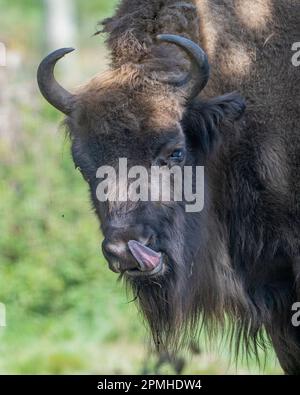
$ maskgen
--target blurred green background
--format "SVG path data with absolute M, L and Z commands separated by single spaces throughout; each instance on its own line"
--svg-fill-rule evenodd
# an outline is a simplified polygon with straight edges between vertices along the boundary
M 0 67 L 0 301 L 6 305 L 7 326 L 0 329 L 0 373 L 135 373 L 142 373 L 147 365 L 148 372 L 152 373 L 157 359 L 148 353 L 147 334 L 142 321 L 122 286 L 110 272 L 101 254 L 101 236 L 98 223 L 90 207 L 87 186 L 73 166 L 69 150 L 69 144 L 60 125 L 62 117 L 42 99 L 37 89 L 35 77 L 38 63 L 56 45 L 65 46 L 76 45 L 78 50 L 58 65 L 58 75 L 69 89 L 83 82 L 90 76 L 107 68 L 107 57 L 101 36 L 92 37 L 98 21 L 112 14 L 117 0 L 60 0 L 61 20 L 55 19 L 57 0 L 0 0 L 0 41 L 7 47 L 7 67 Z M 267 357 L 265 368 L 260 369 L 255 361 L 240 361 L 237 365 L 231 364 L 228 347 L 215 344 L 214 349 L 207 349 L 204 338 L 200 341 L 201 354 L 186 357 L 186 364 L 183 372 L 191 374 L 248 373 L 282 373 L 271 350 Z M 171 366 L 164 366 L 162 373 L 173 373 Z M 51 29 L 59 33 L 56 38 L 51 36 Z

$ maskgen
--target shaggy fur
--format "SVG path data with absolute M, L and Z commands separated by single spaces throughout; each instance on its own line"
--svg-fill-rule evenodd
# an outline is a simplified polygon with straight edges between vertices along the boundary
M 291 64 L 291 44 L 299 40 L 299 0 L 203 0 L 182 2 L 167 0 L 122 0 L 113 17 L 103 22 L 103 30 L 107 35 L 107 44 L 111 54 L 111 69 L 104 75 L 99 75 L 78 91 L 76 111 L 67 119 L 75 164 L 79 167 L 90 186 L 93 203 L 105 236 L 110 237 L 111 227 L 116 221 L 129 229 L 140 224 L 149 226 L 158 235 L 152 247 L 165 254 L 169 269 L 163 276 L 153 279 L 133 280 L 125 279 L 136 295 L 140 307 L 149 324 L 157 347 L 176 349 L 192 338 L 196 338 L 203 323 L 214 330 L 217 326 L 225 327 L 225 313 L 231 325 L 231 341 L 255 352 L 262 341 L 261 330 L 265 328 L 273 344 L 284 371 L 291 374 L 300 374 L 300 329 L 291 325 L 291 305 L 300 298 L 299 267 L 298 260 L 300 248 L 300 178 L 299 165 L 300 149 L 299 70 Z M 184 139 L 187 152 L 185 164 L 206 166 L 206 208 L 199 214 L 187 214 L 182 204 L 162 205 L 141 203 L 136 207 L 123 210 L 111 209 L 96 200 L 96 169 L 102 165 L 115 164 L 118 157 L 127 157 L 131 164 L 150 166 L 159 147 L 173 139 Z M 158 33 L 179 34 L 197 41 L 208 53 L 212 67 L 211 80 L 204 92 L 191 103 L 185 104 L 191 87 L 176 89 L 161 82 L 164 76 L 177 75 L 186 71 L 189 64 L 181 51 L 176 46 L 156 43 L 155 38 Z M 242 119 L 246 102 L 233 90 L 246 97 L 247 111 Z

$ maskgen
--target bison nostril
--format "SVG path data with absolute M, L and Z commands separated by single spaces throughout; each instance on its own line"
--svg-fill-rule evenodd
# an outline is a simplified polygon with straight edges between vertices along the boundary
M 156 235 L 149 227 L 142 225 L 137 225 L 135 226 L 119 228 L 110 227 L 110 229 L 106 229 L 105 239 L 103 240 L 102 247 L 103 254 L 107 261 L 111 270 L 117 273 L 121 273 L 133 270 L 147 271 L 150 267 L 155 266 L 158 260 L 152 248 L 156 245 Z
M 105 240 L 102 244 L 102 248 L 104 257 L 105 257 L 109 264 L 110 269 L 116 273 L 121 273 L 127 270 L 133 269 L 137 268 L 137 263 L 131 255 L 128 249 L 127 244 L 120 241 L 116 242 Z
M 115 243 L 107 241 L 104 241 L 102 245 L 102 246 L 104 253 L 110 257 L 114 257 L 118 259 L 124 257 L 124 255 L 126 252 L 126 244 L 121 242 L 115 242 Z

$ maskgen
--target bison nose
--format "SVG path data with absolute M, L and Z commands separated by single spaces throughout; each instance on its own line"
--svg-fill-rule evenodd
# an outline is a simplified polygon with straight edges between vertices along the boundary
M 123 241 L 114 241 L 107 239 L 105 239 L 102 246 L 103 253 L 108 262 L 110 268 L 113 272 L 117 273 L 121 273 L 129 270 L 138 269 L 138 264 L 134 258 L 133 258 L 128 250 L 127 242 Z
M 158 266 L 160 262 L 161 254 L 152 250 L 148 245 L 153 242 L 154 238 L 153 234 L 148 234 L 147 237 L 137 237 L 137 231 L 133 233 L 132 229 L 128 229 L 125 233 L 113 232 L 103 241 L 102 247 L 103 253 L 109 264 L 110 269 L 115 272 L 118 273 L 139 271 L 145 273 L 149 273 Z

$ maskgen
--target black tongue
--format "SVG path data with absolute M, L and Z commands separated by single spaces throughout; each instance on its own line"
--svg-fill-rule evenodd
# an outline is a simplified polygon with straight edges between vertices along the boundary
M 128 242 L 128 246 L 132 254 L 136 260 L 139 264 L 141 272 L 142 271 L 151 271 L 158 267 L 160 263 L 161 257 L 161 253 L 159 253 L 153 250 L 148 247 L 143 245 L 135 240 L 132 240 Z

